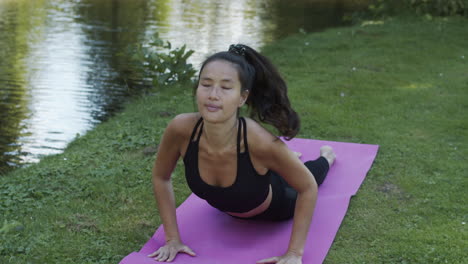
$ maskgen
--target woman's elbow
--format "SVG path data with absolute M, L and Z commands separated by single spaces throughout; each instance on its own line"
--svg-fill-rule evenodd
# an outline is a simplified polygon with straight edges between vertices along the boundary
M 315 182 L 297 191 L 298 196 L 307 197 L 309 197 L 309 199 L 316 199 L 318 192 L 317 184 Z

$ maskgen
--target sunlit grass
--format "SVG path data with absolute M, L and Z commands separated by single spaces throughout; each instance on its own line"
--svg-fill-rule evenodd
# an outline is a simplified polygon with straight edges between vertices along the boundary
M 293 102 L 303 117 L 302 136 L 324 139 L 379 144 L 381 148 L 373 167 L 357 196 L 353 198 L 348 214 L 325 262 L 332 263 L 463 263 L 467 261 L 465 250 L 468 236 L 465 225 L 467 217 L 464 199 L 467 186 L 466 172 L 467 168 L 468 118 L 468 64 L 465 57 L 468 52 L 468 39 L 457 37 L 467 33 L 467 20 L 450 18 L 430 22 L 417 20 L 390 20 L 381 25 L 353 28 L 349 30 L 335 29 L 322 34 L 315 34 L 291 38 L 266 49 L 275 55 L 290 85 Z
M 264 51 L 279 67 L 289 84 L 291 101 L 303 119 L 299 137 L 373 144 L 380 144 L 380 150 L 373 166 L 357 195 L 353 199 L 325 263 L 466 263 L 468 242 L 466 201 L 468 152 L 468 57 L 467 20 L 458 18 L 426 20 L 400 18 L 388 20 L 382 24 L 335 29 L 320 33 L 294 36 L 266 47 Z M 193 111 L 191 84 L 180 87 L 176 86 L 136 99 L 120 114 L 73 142 L 63 154 L 46 158 L 39 164 L 19 170 L 0 178 L 0 263 L 117 263 L 127 254 L 141 247 L 160 223 L 151 188 L 150 172 L 158 142 L 167 123 L 177 113 Z M 178 205 L 191 193 L 185 183 L 182 167 L 178 166 L 173 176 L 174 187 Z

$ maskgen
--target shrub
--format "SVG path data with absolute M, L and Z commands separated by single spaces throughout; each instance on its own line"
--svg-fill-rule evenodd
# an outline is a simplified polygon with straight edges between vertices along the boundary
M 191 63 L 188 63 L 188 58 L 195 52 L 192 50 L 187 50 L 185 44 L 181 47 L 173 49 L 172 48 L 171 42 L 161 40 L 156 32 L 149 42 L 140 44 L 135 47 L 129 47 L 128 51 L 135 71 L 125 77 L 140 81 L 144 86 L 159 87 L 165 86 L 178 81 L 186 81 L 191 79 L 196 72 Z
M 379 17 L 389 16 L 403 13 L 407 13 L 419 15 L 442 16 L 448 16 L 457 15 L 468 16 L 468 0 L 373 0 L 364 15 L 364 16 Z
M 419 14 L 427 14 L 439 16 L 463 15 L 468 16 L 468 0 L 411 0 L 410 2 L 411 8 L 415 10 Z

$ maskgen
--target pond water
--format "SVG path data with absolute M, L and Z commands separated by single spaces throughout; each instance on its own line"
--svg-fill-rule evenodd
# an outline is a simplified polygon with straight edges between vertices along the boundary
M 329 27 L 345 25 L 342 19 L 343 15 L 361 7 L 364 1 L 302 0 L 291 1 L 275 0 L 240 0 L 236 1 L 220 0 L 176 0 L 170 1 L 154 0 L 0 0 L 0 173 L 8 168 L 37 161 L 45 155 L 60 153 L 76 135 L 84 133 L 116 111 L 129 96 L 139 92 L 138 85 L 129 85 L 122 77 L 130 68 L 125 53 L 128 47 L 145 41 L 157 31 L 162 39 L 170 41 L 175 48 L 184 45 L 196 51 L 189 60 L 196 66 L 210 53 L 223 50 L 233 43 L 245 43 L 255 48 L 303 30 L 307 32 L 319 31 Z

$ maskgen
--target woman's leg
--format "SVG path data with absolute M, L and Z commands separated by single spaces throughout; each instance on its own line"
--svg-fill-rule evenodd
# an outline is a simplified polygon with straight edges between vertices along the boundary
M 264 212 L 258 215 L 253 217 L 253 219 L 265 220 L 276 221 L 281 221 L 293 218 L 295 208 L 295 204 L 297 197 L 297 192 L 290 186 L 287 183 L 281 176 L 276 173 L 272 171 L 270 176 L 271 182 L 270 182 L 272 189 L 272 200 L 270 205 L 268 209 Z
M 319 187 L 322 184 L 325 179 L 329 169 L 329 164 L 325 157 L 320 157 L 317 159 L 312 161 L 308 161 L 303 164 L 309 169 L 309 170 L 313 175 Z
M 291 219 L 294 215 L 296 199 L 297 199 L 297 191 L 290 186 L 282 177 L 275 172 L 271 171 L 270 177 L 273 194 L 271 203 L 268 209 L 264 212 L 251 218 L 252 219 L 280 221 Z M 330 166 L 334 163 L 335 155 L 331 147 L 325 146 L 320 149 L 321 156 L 317 160 L 305 162 L 306 167 L 311 171 L 319 185 L 322 183 L 326 176 Z
M 335 159 L 335 155 L 331 147 L 327 146 L 323 146 L 320 150 L 321 156 L 317 159 L 312 161 L 308 161 L 304 163 L 305 165 L 313 175 L 316 181 L 319 186 L 322 184 L 326 177 L 329 169 L 332 164 L 333 164 Z

